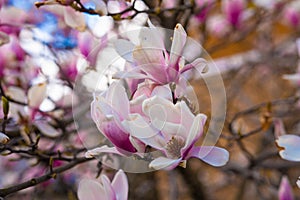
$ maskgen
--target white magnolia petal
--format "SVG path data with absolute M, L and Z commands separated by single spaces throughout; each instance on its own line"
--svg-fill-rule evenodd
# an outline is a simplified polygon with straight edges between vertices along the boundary
M 176 160 L 164 157 L 159 157 L 155 159 L 149 164 L 149 168 L 153 168 L 157 170 L 163 169 L 168 170 L 174 169 L 181 161 L 181 158 L 180 158 Z
M 35 108 L 38 108 L 45 98 L 46 98 L 47 94 L 47 87 L 46 83 L 39 83 L 41 84 L 33 85 L 33 86 L 29 88 L 28 93 L 28 105 Z
M 118 39 L 114 44 L 115 47 L 117 52 L 118 52 L 120 56 L 124 58 L 126 61 L 130 62 L 134 62 L 133 57 L 133 52 L 135 45 L 129 41 L 127 40 L 122 39 Z
M 213 146 L 202 146 L 200 147 L 194 147 L 190 152 L 188 156 L 189 157 L 194 157 L 198 158 L 207 163 L 213 166 L 219 167 L 224 165 L 228 162 L 229 158 L 229 152 L 226 150 L 225 149 Z
M 141 66 L 149 64 L 145 67 L 150 67 L 148 66 L 152 64 L 156 64 L 161 68 L 165 66 L 165 60 L 163 55 L 163 51 L 164 50 L 153 47 L 151 48 L 148 47 L 148 48 L 140 46 L 136 46 L 133 51 L 133 58 L 136 63 Z M 151 69 L 152 68 L 148 69 L 151 70 Z
M 172 101 L 172 93 L 170 87 L 168 87 L 165 85 L 163 86 L 156 86 L 153 90 L 151 94 L 151 96 L 155 96 L 156 95 L 166 99 L 170 101 Z
M 126 92 L 124 87 L 122 86 L 120 82 L 113 82 L 110 87 L 107 94 L 107 99 L 109 104 L 113 107 L 115 111 L 119 112 L 119 113 L 122 118 L 126 118 L 128 116 L 129 112 L 129 100 Z
M 54 126 L 49 125 L 47 121 L 37 120 L 39 121 L 35 121 L 34 124 L 40 131 L 42 133 L 46 136 L 49 137 L 53 138 L 57 137 L 61 135 L 61 132 L 60 132 L 53 127 Z
M 130 78 L 139 79 L 144 79 L 148 78 L 148 76 L 144 74 L 143 75 L 140 68 L 136 68 L 128 72 L 126 71 L 122 71 L 116 72 L 113 76 L 113 78 L 118 79 Z
M 18 87 L 12 86 L 10 86 L 7 90 L 6 94 L 11 97 L 15 100 L 19 101 L 20 102 L 25 103 L 26 95 L 24 90 Z
M 145 121 L 143 117 L 142 117 L 138 114 L 132 114 L 130 115 L 129 116 L 129 120 L 124 120 L 122 123 L 123 126 L 126 130 L 128 132 L 133 136 L 140 139 L 146 138 L 150 138 L 158 134 L 158 131 L 154 129 Z
M 3 133 L 1 131 L 0 133 L 0 142 L 1 144 L 5 144 L 9 141 L 9 137 Z
M 286 132 L 285 127 L 281 119 L 274 119 L 274 132 L 275 138 L 277 138 L 282 135 L 286 135 Z
M 300 73 L 296 73 L 294 74 L 289 74 L 283 75 L 283 79 L 290 81 L 290 83 L 292 83 L 294 85 L 299 85 L 300 83 Z
M 298 179 L 296 183 L 299 188 L 300 188 L 300 177 L 298 177 Z
M 181 112 L 180 105 L 178 104 L 175 105 L 170 101 L 159 96 L 154 96 L 144 101 L 142 107 L 145 114 L 150 117 L 152 114 L 152 118 L 156 117 L 156 120 L 163 121 L 174 122 L 179 122 L 181 121 L 180 116 L 181 118 Z M 160 110 L 161 114 L 163 112 L 164 114 L 157 115 L 153 116 L 152 112 L 155 114 L 158 108 L 162 109 Z
M 165 48 L 163 38 L 159 29 L 160 28 L 153 28 L 152 26 L 149 28 L 145 28 L 147 27 L 142 28 L 139 36 L 140 40 L 140 45 L 144 48 L 151 48 L 160 50 L 160 52 L 165 50 Z M 162 55 L 161 53 L 160 56 Z
M 294 135 L 282 135 L 281 137 L 280 135 L 276 141 L 276 142 L 278 146 L 283 148 L 283 150 L 280 150 L 279 153 L 282 158 L 287 160 L 294 161 L 300 161 L 300 136 Z
M 146 145 L 141 141 L 138 139 L 134 137 L 130 136 L 129 139 L 134 148 L 138 151 L 136 152 L 145 152 Z
M 84 179 L 79 182 L 78 190 L 77 192 L 79 200 L 107 200 L 104 196 L 105 192 L 103 186 L 98 182 L 94 180 L 88 179 Z
M 183 153 L 188 149 L 189 149 L 191 145 L 195 145 L 194 144 L 201 136 L 203 132 L 203 127 L 207 117 L 203 114 L 198 114 L 194 119 L 193 123 L 188 134 L 188 136 L 186 140 L 185 146 L 182 148 L 181 153 Z
M 104 175 L 100 177 L 102 178 L 101 179 L 105 193 L 106 197 L 107 200 L 115 200 L 116 198 L 116 196 L 110 181 L 108 177 Z
M 85 23 L 85 19 L 83 13 L 76 11 L 72 8 L 67 6 L 65 7 L 64 8 L 64 20 L 66 24 L 72 28 L 74 28 L 80 31 L 84 31 L 86 26 Z
M 103 145 L 105 146 L 100 147 L 90 150 L 89 150 L 85 153 L 85 157 L 88 158 L 92 158 L 100 155 L 104 153 L 108 153 L 117 154 L 123 156 L 124 156 L 123 154 L 118 151 L 115 147 L 108 147 L 107 145 Z
M 113 180 L 111 184 L 115 192 L 116 196 L 118 200 L 127 200 L 128 196 L 128 191 L 129 189 L 127 177 L 123 170 L 119 170 L 115 175 Z
M 174 66 L 177 62 L 182 53 L 184 46 L 186 42 L 186 39 L 187 35 L 184 29 L 181 24 L 177 24 L 174 30 L 173 39 L 171 48 L 170 53 L 171 51 L 169 65 L 172 66 Z

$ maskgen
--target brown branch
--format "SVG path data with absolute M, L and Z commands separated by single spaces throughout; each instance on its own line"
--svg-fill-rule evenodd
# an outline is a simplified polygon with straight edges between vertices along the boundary
M 42 176 L 38 177 L 32 179 L 16 185 L 2 189 L 0 189 L 0 197 L 4 198 L 5 197 L 10 194 L 20 191 L 24 189 L 32 187 L 53 178 L 58 174 L 68 170 L 74 167 L 79 164 L 92 160 L 94 159 L 82 157 L 81 158 L 77 158 L 77 159 L 63 166 L 56 168 L 54 168 L 52 172 L 49 172 Z

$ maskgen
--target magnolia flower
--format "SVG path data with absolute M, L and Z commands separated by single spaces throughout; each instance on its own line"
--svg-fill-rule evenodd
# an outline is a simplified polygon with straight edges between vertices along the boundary
M 0 133 L 0 142 L 1 144 L 5 144 L 9 141 L 9 137 L 3 133 L 1 131 Z
M 280 149 L 279 153 L 282 158 L 291 161 L 300 161 L 300 136 L 294 135 L 282 135 L 281 137 L 280 135 L 276 141 L 276 142 Z
M 104 175 L 101 175 L 100 180 L 101 178 L 101 183 L 95 180 L 89 179 L 84 179 L 80 181 L 77 193 L 78 195 L 79 200 L 127 200 L 128 196 L 128 182 L 127 178 L 125 174 L 122 170 L 119 170 L 114 177 L 114 178 L 111 182 L 108 177 Z
M 158 96 L 153 96 L 143 102 L 142 108 L 143 112 L 146 116 L 146 118 L 138 114 L 130 114 L 129 120 L 125 120 L 122 123 L 125 128 L 133 137 L 137 138 L 145 144 L 163 152 L 164 156 L 156 158 L 150 163 L 149 167 L 156 169 L 172 169 L 179 165 L 180 166 L 185 167 L 187 158 L 196 157 L 214 166 L 222 166 L 228 161 L 229 155 L 227 151 L 221 148 L 210 146 L 195 147 L 194 145 L 201 136 L 203 132 L 203 128 L 206 120 L 206 116 L 202 114 L 194 115 L 184 101 L 177 102 L 176 104 L 169 100 Z
M 140 45 L 135 45 L 126 40 L 118 40 L 115 44 L 116 48 L 120 55 L 133 65 L 132 70 L 130 71 L 123 71 L 115 74 L 116 79 L 117 78 L 149 79 L 156 83 L 163 85 L 172 82 L 177 82 L 182 74 L 194 68 L 195 68 L 202 72 L 206 66 L 206 61 L 200 58 L 196 59 L 192 63 L 185 65 L 183 56 L 184 52 L 183 52 L 187 39 L 187 35 L 181 24 L 176 25 L 172 39 L 170 54 L 169 55 L 164 45 L 163 37 L 159 31 L 148 21 L 150 28 L 143 27 L 140 33 Z
M 291 186 L 287 177 L 288 176 L 283 176 L 281 180 L 281 181 L 278 193 L 278 199 L 281 200 L 292 200 L 294 199 Z
M 300 177 L 299 177 L 296 183 L 299 188 L 300 188 Z

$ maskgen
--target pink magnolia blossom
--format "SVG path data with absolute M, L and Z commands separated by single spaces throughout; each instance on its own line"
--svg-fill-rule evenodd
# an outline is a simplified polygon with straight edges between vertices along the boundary
M 132 70 L 130 71 L 123 71 L 116 74 L 115 77 L 120 78 L 147 79 L 162 85 L 172 82 L 177 82 L 182 74 L 194 68 L 195 68 L 202 72 L 206 65 L 206 61 L 200 57 L 191 63 L 186 65 L 184 63 L 183 52 L 187 39 L 187 35 L 181 24 L 177 24 L 174 30 L 171 47 L 169 55 L 164 45 L 163 37 L 162 36 L 158 29 L 153 26 L 149 20 L 150 29 L 145 27 L 141 30 L 140 37 L 140 44 L 136 46 L 125 40 L 120 40 L 116 42 L 116 49 L 127 61 L 133 65 Z
M 288 176 L 283 176 L 281 180 L 281 181 L 278 193 L 278 199 L 281 200 L 293 200 L 294 198 L 291 186 L 287 177 Z
M 210 146 L 195 147 L 194 145 L 201 136 L 206 119 L 205 114 L 193 114 L 185 101 L 178 101 L 174 104 L 174 95 L 168 85 L 161 86 L 156 84 L 140 84 L 137 90 L 130 101 L 127 96 L 124 87 L 120 84 L 114 82 L 109 88 L 106 94 L 95 96 L 91 106 L 92 117 L 98 128 L 114 145 L 112 148 L 105 146 L 88 151 L 86 157 L 94 157 L 102 153 L 115 153 L 121 155 L 125 155 L 129 152 L 134 153 L 144 153 L 146 144 L 154 149 L 162 152 L 163 156 L 155 159 L 150 163 L 150 167 L 157 169 L 172 169 L 179 165 L 185 167 L 186 160 L 192 157 L 196 157 L 214 166 L 222 166 L 228 161 L 229 155 L 227 151 L 221 148 Z M 182 90 L 174 93 L 183 94 Z
M 128 182 L 127 178 L 125 174 L 122 170 L 119 170 L 114 177 L 114 178 L 111 182 L 108 177 L 104 175 L 101 175 L 100 179 L 101 183 L 95 180 L 89 179 L 84 179 L 80 181 L 77 194 L 78 194 L 78 196 L 79 200 L 126 200 L 128 197 Z

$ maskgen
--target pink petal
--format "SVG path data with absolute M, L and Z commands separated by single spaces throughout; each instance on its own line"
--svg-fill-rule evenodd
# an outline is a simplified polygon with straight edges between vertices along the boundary
M 79 200 L 109 200 L 104 196 L 105 192 L 104 189 L 100 183 L 96 181 L 89 179 L 84 179 L 79 182 L 78 190 L 77 192 Z
M 198 114 L 194 119 L 193 123 L 188 134 L 188 136 L 186 140 L 185 146 L 181 149 L 181 154 L 184 155 L 183 157 L 185 157 L 185 155 L 184 154 L 188 153 L 188 151 L 192 148 L 194 144 L 201 136 L 203 132 L 203 128 L 207 117 L 203 114 Z
M 133 56 L 134 44 L 127 40 L 122 39 L 118 39 L 114 44 L 115 48 L 119 55 L 127 61 L 132 63 L 133 62 L 134 62 Z
M 121 123 L 130 134 L 131 135 L 140 139 L 145 138 L 150 138 L 158 134 L 158 130 L 153 129 L 145 120 L 145 119 L 138 114 L 132 114 L 129 116 L 129 120 L 125 120 Z
M 110 104 L 114 109 L 114 110 L 118 111 L 121 117 L 121 119 L 127 117 L 129 113 L 129 100 L 124 87 L 122 86 L 120 82 L 113 82 L 110 87 L 108 91 L 106 99 L 107 99 Z
M 182 54 L 183 49 L 186 42 L 186 39 L 187 35 L 184 29 L 181 24 L 177 24 L 174 30 L 173 38 L 170 53 L 169 67 L 173 68 L 178 70 L 177 65 L 176 67 L 178 61 Z
M 127 177 L 123 170 L 119 170 L 115 175 L 111 185 L 112 185 L 113 188 L 115 192 L 116 196 L 118 200 L 127 200 L 128 196 L 128 191 L 129 189 Z
M 283 176 L 281 180 L 280 187 L 279 186 L 278 196 L 279 200 L 292 200 L 294 199 L 291 186 L 287 177 L 288 176 Z
M 105 146 L 100 147 L 90 150 L 89 150 L 85 153 L 85 157 L 87 158 L 91 158 L 96 157 L 104 153 L 110 153 L 119 155 L 123 156 L 125 155 L 121 153 L 114 147 L 108 147 L 107 145 L 103 145 Z
M 47 121 L 42 120 L 38 120 L 34 122 L 34 125 L 39 129 L 41 133 L 48 137 L 54 138 L 60 136 L 61 134 L 61 132 L 57 131 L 53 126 L 49 125 Z
M 197 73 L 201 74 L 207 72 L 208 69 L 207 62 L 205 59 L 201 58 L 198 58 L 191 63 L 184 66 L 180 71 L 180 73 L 183 73 L 189 70 L 194 69 L 198 72 Z
M 183 160 L 180 158 L 176 160 L 171 159 L 169 158 L 163 157 L 159 157 L 155 159 L 149 164 L 149 168 L 153 168 L 157 170 L 163 169 L 166 170 L 171 170 L 178 166 L 178 164 Z
M 203 146 L 199 147 L 193 147 L 189 153 L 188 157 L 194 157 L 198 158 L 207 163 L 213 166 L 219 167 L 224 165 L 228 162 L 229 158 L 229 152 L 226 150 L 225 149 L 213 146 Z
M 41 84 L 33 85 L 33 86 L 29 88 L 28 93 L 28 104 L 29 106 L 34 108 L 38 108 L 45 98 L 46 98 L 47 94 L 47 87 L 46 83 L 39 83 Z
M 74 28 L 80 31 L 84 31 L 86 26 L 85 25 L 85 19 L 83 13 L 78 12 L 73 9 L 74 8 L 69 7 L 65 6 L 67 7 L 64 7 L 64 20 L 66 24 L 72 28 Z
M 163 122 L 170 122 L 177 123 L 181 122 L 181 109 L 179 104 L 174 105 L 172 102 L 166 99 L 159 96 L 154 96 L 145 100 L 143 103 L 143 112 L 149 117 L 156 120 L 158 122 L 156 123 Z M 156 114 L 157 109 L 160 109 L 161 114 L 159 115 L 153 115 Z

